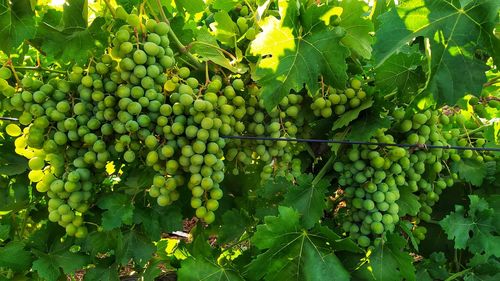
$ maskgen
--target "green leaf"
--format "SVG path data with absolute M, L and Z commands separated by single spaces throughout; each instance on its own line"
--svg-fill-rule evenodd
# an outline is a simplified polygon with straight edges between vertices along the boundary
M 88 235 L 85 241 L 83 248 L 91 254 L 95 255 L 99 253 L 106 253 L 117 248 L 118 243 L 123 239 L 122 233 L 118 230 L 112 230 L 114 231 L 102 232 L 93 232 Z
M 351 130 L 348 135 L 347 139 L 351 140 L 366 141 L 370 140 L 377 130 L 383 128 L 390 128 L 391 124 L 391 120 L 389 118 L 380 116 L 381 115 L 368 114 L 370 115 L 365 115 L 358 117 L 355 121 L 351 123 Z
M 12 152 L 14 150 L 6 151 L 11 146 L 0 146 L 1 150 L 0 159 L 0 174 L 8 176 L 12 176 L 21 174 L 28 170 L 28 163 L 27 159 Z
M 404 187 L 400 189 L 400 198 L 396 201 L 399 206 L 399 210 L 398 214 L 401 218 L 402 217 L 407 215 L 416 216 L 418 212 L 420 209 L 421 205 L 419 201 L 419 197 L 411 192 L 411 191 L 408 187 Z
M 223 44 L 230 47 L 235 47 L 236 42 L 236 38 L 238 34 L 238 28 L 231 18 L 227 12 L 221 11 L 214 14 L 214 22 L 210 24 L 210 29 L 211 27 L 212 32 L 219 41 Z
M 479 49 L 485 49 L 493 54 L 499 39 L 494 37 L 493 32 L 498 16 L 500 2 L 496 0 L 453 1 L 431 0 L 412 0 L 404 2 L 388 12 L 380 16 L 381 25 L 376 34 L 377 38 L 373 53 L 377 68 L 381 65 L 402 47 L 413 41 L 415 37 L 423 36 L 429 39 L 430 56 L 430 73 L 428 79 L 428 89 L 439 102 L 453 104 L 467 93 L 479 95 L 486 78 L 484 73 L 487 69 L 485 63 L 475 58 L 475 52 Z
M 475 195 L 469 195 L 470 202 L 469 209 L 466 216 L 465 207 L 458 205 L 455 206 L 455 212 L 451 213 L 442 220 L 439 223 L 447 235 L 449 240 L 454 240 L 456 249 L 463 249 L 468 248 L 472 253 L 483 254 L 485 259 L 491 256 L 500 257 L 500 230 L 497 223 L 500 218 L 498 214 L 491 208 L 486 200 Z
M 106 20 L 101 17 L 96 18 L 88 28 L 80 28 L 70 27 L 54 28 L 47 20 L 45 16 L 37 30 L 37 39 L 41 41 L 41 48 L 50 56 L 65 61 L 74 61 L 84 64 L 90 56 L 95 56 L 101 54 L 108 42 L 109 34 L 104 27 Z M 66 46 L 63 48 L 60 46 Z
M 97 267 L 86 270 L 84 277 L 84 281 L 92 281 L 96 280 L 105 281 L 113 281 L 120 280 L 120 277 L 118 273 L 118 269 L 114 267 Z
M 125 265 L 132 259 L 138 264 L 142 266 L 146 264 L 152 257 L 153 253 L 155 252 L 155 248 L 150 239 L 133 230 L 132 230 L 127 233 L 123 235 L 123 239 L 120 241 L 116 250 L 116 256 L 117 260 L 120 264 Z
M 55 245 L 52 246 L 54 250 L 48 253 L 41 252 L 37 253 L 38 259 L 33 262 L 33 267 L 38 273 L 42 277 L 48 280 L 56 280 L 60 274 L 60 268 L 63 270 L 64 274 L 71 274 L 75 272 L 75 270 L 83 268 L 90 263 L 90 257 L 87 255 L 71 252 L 70 249 L 71 243 L 61 242 L 57 241 Z
M 232 10 L 236 5 L 239 1 L 240 0 L 214 0 L 212 3 L 212 7 L 215 9 L 222 10 L 228 12 Z
M 375 69 L 375 83 L 382 93 L 390 93 L 394 90 L 398 91 L 397 98 L 403 102 L 409 102 L 413 98 L 425 81 L 425 75 L 421 66 L 424 58 L 422 54 L 418 49 L 416 45 L 415 47 L 402 48 L 399 52 L 394 54 L 385 61 L 385 62 Z
M 198 13 L 204 11 L 204 10 L 206 6 L 203 0 L 175 0 L 178 10 L 183 9 L 192 14 Z
M 13 241 L 0 248 L 0 267 L 9 268 L 15 271 L 22 271 L 27 270 L 30 268 L 32 260 L 31 253 L 25 250 L 24 251 L 25 244 L 17 241 Z
M 343 127 L 348 125 L 351 122 L 357 119 L 361 111 L 371 107 L 373 105 L 373 101 L 372 99 L 364 101 L 359 107 L 348 111 L 341 115 L 339 119 L 338 119 L 334 122 L 332 130 L 335 130 Z
M 233 209 L 225 212 L 222 216 L 222 224 L 220 229 L 218 233 L 218 242 L 223 244 L 238 240 L 246 230 L 248 225 L 252 223 L 250 216 L 246 212 L 245 210 L 241 209 L 239 210 Z
M 190 257 L 182 261 L 181 267 L 178 271 L 178 276 L 179 280 L 193 280 L 220 281 L 224 280 L 228 281 L 237 280 L 244 280 L 237 271 L 233 269 L 224 267 L 219 264 L 219 263 L 211 261 L 203 257 L 196 258 Z
M 197 34 L 197 40 L 191 43 L 191 47 L 190 52 L 194 53 L 200 56 L 203 61 L 208 61 L 212 62 L 229 70 L 234 73 L 245 73 L 248 69 L 247 67 L 237 63 L 234 57 L 231 61 L 225 56 L 217 42 L 209 33 L 203 30 L 199 30 Z
M 308 229 L 313 227 L 317 223 L 318 223 L 323 215 L 323 212 L 326 208 L 325 194 L 330 184 L 328 180 L 322 179 L 315 185 L 311 185 L 314 177 L 312 174 L 302 175 L 297 178 L 297 186 L 291 186 L 285 196 L 283 203 L 284 205 L 292 207 L 300 213 L 301 217 L 302 226 Z
M 476 186 L 481 186 L 485 177 L 486 177 L 487 171 L 486 166 L 485 168 L 484 162 L 479 162 L 474 160 L 468 159 L 464 159 L 457 162 L 452 162 L 452 170 L 457 171 L 460 178 Z
M 137 6 L 141 1 L 139 0 L 116 0 L 117 4 L 118 4 L 124 8 L 128 13 L 132 12 L 133 8 Z M 156 1 L 153 1 L 155 5 L 156 5 Z M 155 6 L 153 7 L 157 8 L 157 6 Z
M 346 30 L 346 36 L 340 41 L 346 46 L 350 48 L 354 53 L 367 59 L 371 58 L 372 48 L 372 43 L 373 39 L 371 34 L 374 30 L 372 22 L 365 17 L 369 7 L 364 1 L 356 0 L 345 0 L 340 3 L 340 5 L 343 9 L 339 26 Z
M 381 243 L 378 247 L 377 246 L 369 257 L 369 261 L 375 280 L 388 281 L 410 280 L 409 281 L 415 280 L 415 269 L 412 263 L 413 261 L 411 256 L 406 252 L 404 250 L 406 243 L 404 238 L 396 234 L 389 234 L 387 243 Z
M 279 1 L 281 20 L 271 16 L 264 19 L 261 26 L 262 30 L 252 42 L 250 46 L 250 53 L 261 56 L 252 77 L 262 86 L 262 95 L 266 109 L 271 110 L 292 90 L 298 92 L 306 86 L 314 94 L 319 88 L 318 78 L 322 75 L 324 82 L 335 87 L 344 88 L 347 80 L 345 60 L 349 54 L 349 50 L 340 43 L 345 33 L 341 27 L 333 28 L 327 26 L 320 18 L 328 14 L 333 7 L 325 5 L 320 7 L 313 5 L 304 10 L 301 16 L 302 21 L 299 22 L 294 6 L 288 4 L 297 2 Z M 299 35 L 299 30 L 303 30 Z
M 63 25 L 65 28 L 74 27 L 86 28 L 88 21 L 88 4 L 87 0 L 67 0 L 63 7 Z
M 37 272 L 39 276 L 43 278 L 43 280 L 52 281 L 57 281 L 61 273 L 58 266 L 56 261 L 44 254 L 44 255 L 41 256 L 35 261 L 33 263 L 32 269 Z
M 265 251 L 259 255 L 248 265 L 246 275 L 252 280 L 258 280 L 262 279 L 267 280 L 332 280 L 332 276 L 335 276 L 335 280 L 349 280 L 349 274 L 335 254 L 333 245 L 334 241 L 330 235 L 319 232 L 308 232 L 300 228 L 299 219 L 299 213 L 290 208 L 279 206 L 279 217 L 265 217 L 265 225 L 259 225 L 252 241 L 257 248 Z
M 11 228 L 11 226 L 10 225 L 6 225 L 0 224 L 0 242 L 2 242 L 6 240 L 9 236 Z
M 24 40 L 28 40 L 34 37 L 36 32 L 35 25 L 34 13 L 31 8 L 30 1 L 28 0 L 18 0 L 14 1 L 4 0 L 0 0 L 0 39 L 0 50 L 4 51 L 5 53 L 10 54 L 13 49 L 18 47 Z
M 160 239 L 162 233 L 176 231 L 182 229 L 182 223 L 183 217 L 178 208 L 160 208 L 139 208 L 141 209 L 136 208 L 134 211 L 134 224 L 142 224 L 142 228 L 144 232 L 151 240 L 155 241 Z
M 104 230 L 110 230 L 119 227 L 123 224 L 132 224 L 133 215 L 134 211 L 134 206 L 132 203 L 130 198 L 124 194 L 114 193 L 115 194 L 110 194 L 101 198 L 97 204 L 100 208 L 108 211 L 102 212 L 102 225 Z

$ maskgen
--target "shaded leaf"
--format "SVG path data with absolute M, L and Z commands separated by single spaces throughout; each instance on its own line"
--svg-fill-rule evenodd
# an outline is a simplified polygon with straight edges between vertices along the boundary
M 348 111 L 343 114 L 335 121 L 333 125 L 332 130 L 335 130 L 343 127 L 348 125 L 351 122 L 357 119 L 361 111 L 371 107 L 373 105 L 373 101 L 372 99 L 364 101 L 359 107 Z
M 133 219 L 134 207 L 129 197 L 123 194 L 110 194 L 101 198 L 97 204 L 100 208 L 108 211 L 102 212 L 102 225 L 104 230 L 110 230 L 119 227 L 123 224 L 131 224 Z
M 291 208 L 279 206 L 279 217 L 273 217 L 269 216 L 265 218 L 265 224 L 257 226 L 257 231 L 251 240 L 257 248 L 265 251 L 259 255 L 248 265 L 246 275 L 252 280 L 332 280 L 332 276 L 335 276 L 335 280 L 349 280 L 349 274 L 340 261 L 334 253 L 331 237 L 320 232 L 310 233 L 300 227 L 299 219 L 300 219 L 299 213 Z
M 36 32 L 34 14 L 31 8 L 30 1 L 28 0 L 18 0 L 14 1 L 4 0 L 0 0 L 0 39 L 0 50 L 4 51 L 5 53 L 10 54 L 13 49 L 18 47 L 24 40 L 28 40 L 34 37 Z
M 404 250 L 406 243 L 404 238 L 396 234 L 390 234 L 386 243 L 382 243 L 377 247 L 373 251 L 369 258 L 369 262 L 372 268 L 372 273 L 376 280 L 389 281 L 409 280 L 410 281 L 415 280 L 415 269 L 412 263 L 413 261 L 412 257 L 406 252 Z
M 366 141 L 370 140 L 377 130 L 381 128 L 389 128 L 391 124 L 390 118 L 382 117 L 376 114 L 376 116 L 370 114 L 367 116 L 358 117 L 355 121 L 351 123 L 351 130 L 348 135 L 347 139 L 351 140 Z
M 130 259 L 133 259 L 133 261 L 140 265 L 145 265 L 152 256 L 155 251 L 155 248 L 152 242 L 144 236 L 137 232 L 132 230 L 127 233 L 123 235 L 123 239 L 119 242 L 115 251 L 117 260 L 120 264 L 125 265 L 129 262 Z
M 402 217 L 407 215 L 416 216 L 418 212 L 420 209 L 421 205 L 419 201 L 419 197 L 411 192 L 411 191 L 408 187 L 404 187 L 400 189 L 400 198 L 396 201 L 399 206 L 399 210 L 398 214 L 401 218 Z
M 346 30 L 346 36 L 340 41 L 346 46 L 350 48 L 354 53 L 367 59 L 371 57 L 373 37 L 370 33 L 375 30 L 371 21 L 365 17 L 369 6 L 364 1 L 356 0 L 345 0 L 340 3 L 340 5 L 343 9 L 339 26 Z
M 403 2 L 395 8 L 380 16 L 381 25 L 376 34 L 377 38 L 373 53 L 377 68 L 381 65 L 401 48 L 409 43 L 417 37 L 423 36 L 429 39 L 431 56 L 428 89 L 439 102 L 453 104 L 467 93 L 479 95 L 486 78 L 484 73 L 487 69 L 485 63 L 475 58 L 475 50 L 480 49 L 486 49 L 493 55 L 499 40 L 493 36 L 493 32 L 498 16 L 500 2 L 495 0 L 452 1 L 432 0 L 412 0 Z
M 252 221 L 250 217 L 245 210 L 240 209 L 240 210 L 233 209 L 225 212 L 222 216 L 222 224 L 220 229 L 218 233 L 218 242 L 223 243 L 227 243 L 233 241 L 238 240 L 245 231 L 248 226 Z
M 326 208 L 325 193 L 330 185 L 329 181 L 324 179 L 320 181 L 315 185 L 311 185 L 314 177 L 312 174 L 302 175 L 297 178 L 297 186 L 291 186 L 285 196 L 283 203 L 284 205 L 292 207 L 300 213 L 301 217 L 302 226 L 308 229 L 313 227 L 320 220 L 323 215 L 323 212 Z
M 182 261 L 181 267 L 178 271 L 178 276 L 179 280 L 197 280 L 216 281 L 220 281 L 224 280 L 228 281 L 237 280 L 244 280 L 239 274 L 238 272 L 233 269 L 228 268 L 224 267 L 217 263 L 209 260 L 203 257 L 196 258 L 190 257 Z
M 421 66 L 423 61 L 423 56 L 416 46 L 411 48 L 403 48 L 397 53 L 388 58 L 385 62 L 375 69 L 375 82 L 378 88 L 384 93 L 389 93 L 395 90 L 399 91 L 398 92 L 397 98 L 404 102 L 408 102 L 412 100 L 417 93 L 423 83 L 425 83 L 425 75 Z
M 0 248 L 0 267 L 9 268 L 16 271 L 23 271 L 29 269 L 32 261 L 31 253 L 23 249 L 25 246 L 23 242 L 13 241 Z
M 474 160 L 468 159 L 464 159 L 457 162 L 452 162 L 452 168 L 457 171 L 460 178 L 476 186 L 481 186 L 485 177 L 486 177 L 487 171 L 484 162 L 479 162 Z

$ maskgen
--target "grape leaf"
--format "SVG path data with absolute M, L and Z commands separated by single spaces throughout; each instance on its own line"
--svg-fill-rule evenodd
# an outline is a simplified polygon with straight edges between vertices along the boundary
M 28 40 L 34 37 L 36 32 L 34 14 L 29 0 L 18 0 L 14 1 L 4 0 L 0 0 L 0 39 L 0 50 L 1 50 L 8 54 L 15 48 L 19 46 L 24 40 Z
M 144 236 L 133 230 L 127 232 L 129 233 L 124 234 L 122 239 L 118 241 L 117 249 L 115 249 L 117 261 L 123 265 L 126 265 L 131 258 L 138 264 L 142 266 L 145 265 L 152 256 L 155 251 L 155 248 L 151 241 Z
M 10 225 L 6 225 L 0 224 L 0 242 L 2 242 L 6 240 L 9 236 L 11 228 L 11 226 Z
M 182 229 L 182 221 L 183 217 L 178 208 L 136 208 L 134 211 L 134 224 L 142 224 L 142 228 L 144 232 L 151 240 L 155 241 L 160 239 L 162 233 L 167 232 L 176 231 Z
M 0 148 L 0 174 L 8 176 L 12 176 L 21 174 L 26 171 L 28 167 L 28 163 L 27 159 L 14 153 L 14 148 L 11 146 L 5 146 L 1 145 Z M 12 148 L 12 150 L 8 149 Z
M 191 47 L 190 52 L 194 53 L 200 56 L 202 60 L 206 61 L 210 61 L 227 69 L 234 73 L 244 73 L 249 69 L 246 67 L 236 63 L 236 58 L 232 58 L 232 62 L 227 58 L 221 50 L 222 50 L 215 39 L 207 32 L 203 30 L 199 30 L 197 33 L 197 40 L 190 44 Z
M 298 211 L 301 215 L 301 221 L 303 226 L 308 229 L 313 227 L 321 218 L 326 207 L 325 196 L 327 189 L 330 185 L 329 181 L 324 179 L 320 181 L 315 185 L 312 184 L 314 177 L 311 173 L 310 174 L 302 175 L 297 178 L 297 185 L 289 187 L 284 199 L 283 205 L 291 207 Z
M 83 246 L 85 250 L 93 255 L 100 253 L 105 253 L 112 249 L 117 248 L 118 243 L 123 239 L 122 234 L 119 230 L 112 230 L 114 231 L 91 232 L 87 237 Z
M 178 10 L 183 9 L 192 14 L 193 14 L 204 11 L 204 10 L 206 6 L 203 0 L 175 0 L 176 5 Z
M 67 274 L 73 273 L 75 270 L 80 269 L 87 265 L 90 261 L 88 256 L 70 252 L 66 249 L 61 250 L 47 254 L 41 253 L 38 255 L 38 259 L 33 262 L 33 269 L 38 272 L 38 274 L 46 280 L 57 280 L 61 273 L 59 268 L 62 268 L 64 273 Z
M 385 62 L 375 69 L 375 82 L 378 88 L 384 93 L 389 93 L 396 89 L 398 90 L 397 98 L 404 102 L 409 102 L 418 91 L 420 87 L 425 81 L 425 75 L 421 66 L 423 60 L 423 56 L 416 46 L 411 48 L 403 48 L 397 53 L 388 58 Z
M 388 239 L 386 243 L 380 243 L 380 245 L 374 249 L 373 253 L 369 256 L 369 261 L 375 280 L 388 281 L 410 280 L 415 280 L 415 269 L 412 263 L 412 258 L 404 249 L 406 242 L 404 238 L 396 234 L 389 234 Z
M 411 192 L 411 190 L 407 187 L 402 187 L 404 188 L 400 188 L 400 197 L 397 202 L 399 206 L 399 210 L 398 215 L 401 217 L 408 215 L 416 216 L 421 206 L 420 202 L 419 201 L 419 197 Z
M 220 230 L 219 229 L 218 242 L 225 244 L 232 241 L 238 240 L 245 231 L 247 229 L 247 225 L 250 225 L 252 222 L 250 216 L 242 209 L 239 210 L 233 209 L 225 212 L 222 216 L 222 224 Z
M 77 27 L 69 26 L 55 27 L 50 24 L 50 17 L 44 17 L 37 30 L 37 40 L 41 42 L 41 46 L 43 50 L 47 55 L 63 61 L 75 61 L 79 63 L 85 63 L 89 56 L 100 54 L 106 45 L 110 34 L 103 27 L 106 22 L 105 18 L 97 17 L 88 28 Z M 63 48 L 60 46 L 66 46 Z
M 128 224 L 129 226 L 132 222 L 134 210 L 134 206 L 127 195 L 121 194 L 113 193 L 115 194 L 110 194 L 101 198 L 97 204 L 99 208 L 108 210 L 102 213 L 102 225 L 104 230 L 110 230 L 119 227 L 123 224 Z
M 223 44 L 231 47 L 235 47 L 236 41 L 236 37 L 238 34 L 238 28 L 231 18 L 228 13 L 224 11 L 221 11 L 214 14 L 214 22 L 210 24 L 210 29 L 211 27 L 212 32 L 219 41 Z
M 96 280 L 105 281 L 113 281 L 120 280 L 120 277 L 119 277 L 117 268 L 113 267 L 97 267 L 86 270 L 84 277 L 84 281 L 92 281 Z
M 493 30 L 498 17 L 500 2 L 496 0 L 455 1 L 447 0 L 413 0 L 403 2 L 399 6 L 380 16 L 381 25 L 376 34 L 377 39 L 374 48 L 373 54 L 377 68 L 381 65 L 401 48 L 419 36 L 423 36 L 429 39 L 430 47 L 430 71 L 428 89 L 435 97 L 437 101 L 452 104 L 467 93 L 479 95 L 486 78 L 484 73 L 487 69 L 486 65 L 481 61 L 475 58 L 475 50 L 480 49 L 486 49 L 493 54 L 498 40 L 493 34 Z
M 86 28 L 88 21 L 88 2 L 85 0 L 67 0 L 63 7 L 63 17 L 62 15 L 63 26 L 67 28 L 71 27 L 75 27 Z
M 29 269 L 32 261 L 31 253 L 23 249 L 25 247 L 24 243 L 17 241 L 13 241 L 0 248 L 0 267 L 7 268 L 17 271 L 23 271 Z
M 469 195 L 470 202 L 469 209 L 466 214 L 465 208 L 460 205 L 455 205 L 455 211 L 450 213 L 442 220 L 439 223 L 447 235 L 449 240 L 454 240 L 456 249 L 463 249 L 468 248 L 472 253 L 484 255 L 485 259 L 491 256 L 500 257 L 500 230 L 496 224 L 500 217 L 489 205 L 487 201 L 476 195 Z
M 336 280 L 349 280 L 349 274 L 340 261 L 334 253 L 332 237 L 323 233 L 311 233 L 301 228 L 299 221 L 300 217 L 299 213 L 291 208 L 279 206 L 279 217 L 273 217 L 269 216 L 264 219 L 265 224 L 257 226 L 257 230 L 252 238 L 252 241 L 256 247 L 264 251 L 253 260 L 247 267 L 246 276 L 252 280 L 330 280 L 334 275 Z
M 389 118 L 378 115 L 374 116 L 373 114 L 369 114 L 358 118 L 351 124 L 351 130 L 348 135 L 347 139 L 352 140 L 364 141 L 368 141 L 375 133 L 378 129 L 385 128 L 390 128 L 391 122 Z
M 240 0 L 214 0 L 212 3 L 212 7 L 215 9 L 222 10 L 228 12 L 234 8 L 239 1 Z
M 364 101 L 359 107 L 348 111 L 343 114 L 335 121 L 333 125 L 332 130 L 335 130 L 343 127 L 348 125 L 352 121 L 357 119 L 361 111 L 371 107 L 373 105 L 373 101 L 372 99 Z
M 319 88 L 318 80 L 321 74 L 327 84 L 343 89 L 347 80 L 345 60 L 350 51 L 339 42 L 346 33 L 341 27 L 331 28 L 319 19 L 335 7 L 324 5 L 320 7 L 313 5 L 304 10 L 300 22 L 293 4 L 297 2 L 279 1 L 281 19 L 271 16 L 264 19 L 261 26 L 262 30 L 252 42 L 250 46 L 250 53 L 261 56 L 252 77 L 262 86 L 262 95 L 266 109 L 271 110 L 292 90 L 298 92 L 305 86 L 314 94 Z
M 118 4 L 124 8 L 128 13 L 132 12 L 133 8 L 142 1 L 138 0 L 116 0 Z M 157 2 L 155 1 L 154 1 L 155 3 Z
M 468 159 L 464 159 L 464 160 L 452 163 L 452 167 L 454 171 L 457 171 L 460 178 L 476 186 L 481 186 L 486 175 L 487 174 L 487 170 L 484 164 L 477 161 Z
M 178 276 L 179 280 L 193 280 L 220 281 L 224 280 L 228 281 L 237 280 L 244 280 L 237 271 L 230 268 L 225 267 L 216 262 L 211 261 L 203 257 L 196 258 L 190 257 L 182 261 L 181 267 L 178 271 Z
M 345 0 L 340 3 L 340 5 L 343 9 L 339 26 L 346 30 L 346 36 L 340 41 L 354 53 L 367 59 L 371 58 L 372 48 L 372 43 L 373 39 L 370 33 L 374 31 L 373 23 L 368 19 L 364 17 L 368 9 L 368 5 L 364 1 L 356 0 Z

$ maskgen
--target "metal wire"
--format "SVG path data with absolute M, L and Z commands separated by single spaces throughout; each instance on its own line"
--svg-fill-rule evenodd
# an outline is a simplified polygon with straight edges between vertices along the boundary
M 325 140 L 321 139 L 283 138 L 262 137 L 248 136 L 220 136 L 221 138 L 230 139 L 255 140 L 283 141 L 294 142 L 321 143 L 326 143 L 349 144 L 368 145 L 372 145 L 390 147 L 419 148 L 420 149 L 450 149 L 463 150 L 486 151 L 500 151 L 500 148 L 484 147 L 466 147 L 462 146 L 440 145 L 413 144 L 382 143 L 363 141 L 350 140 L 328 139 Z
M 0 115 L 0 120 L 13 121 L 15 121 L 16 122 L 20 120 L 18 118 L 6 117 L 1 117 Z

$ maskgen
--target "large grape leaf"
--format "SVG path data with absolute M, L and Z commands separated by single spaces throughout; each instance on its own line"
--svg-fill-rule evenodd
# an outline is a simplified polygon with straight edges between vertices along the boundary
M 339 27 L 333 28 L 327 25 L 320 19 L 336 7 L 325 5 L 319 7 L 314 5 L 301 10 L 301 18 L 298 17 L 299 11 L 297 7 L 298 2 L 281 0 L 279 3 L 281 19 L 271 16 L 264 19 L 261 25 L 262 31 L 251 44 L 250 53 L 261 56 L 252 77 L 262 86 L 262 95 L 266 109 L 269 110 L 276 106 L 291 90 L 299 91 L 305 86 L 314 94 L 319 88 L 318 80 L 321 74 L 327 84 L 344 89 L 347 78 L 346 71 L 347 67 L 345 60 L 349 54 L 349 50 L 339 42 L 345 34 L 345 30 Z
M 32 257 L 30 252 L 29 252 L 24 249 L 25 245 L 24 243 L 18 241 L 14 241 L 0 247 L 0 267 L 5 268 L 9 268 L 16 271 L 23 271 L 29 269 L 32 261 Z
M 340 41 L 346 46 L 350 48 L 354 53 L 367 59 L 371 58 L 373 36 L 369 33 L 373 32 L 374 28 L 372 22 L 368 19 L 364 17 L 368 9 L 368 5 L 365 1 L 357 0 L 345 0 L 340 3 L 340 5 L 343 9 L 339 26 L 346 30 L 346 36 Z
M 252 239 L 252 241 L 256 247 L 264 251 L 253 260 L 247 267 L 247 277 L 251 280 L 271 280 L 275 281 L 284 280 L 313 280 L 317 281 L 326 280 L 331 280 L 334 275 L 336 280 L 349 280 L 349 274 L 335 254 L 333 244 L 339 237 L 332 233 L 321 232 L 313 233 L 301 228 L 299 221 L 300 217 L 299 213 L 291 208 L 279 206 L 279 216 L 275 217 L 269 216 L 265 218 L 265 224 L 257 226 L 257 230 Z
M 292 207 L 301 214 L 302 225 L 307 228 L 312 228 L 321 218 L 326 207 L 325 194 L 330 185 L 329 181 L 323 179 L 313 186 L 312 182 L 314 178 L 312 174 L 305 174 L 307 175 L 302 175 L 297 178 L 297 185 L 289 187 L 284 199 L 283 204 Z
M 182 261 L 181 267 L 178 271 L 178 276 L 179 280 L 193 280 L 216 281 L 240 281 L 244 280 L 239 273 L 232 269 L 224 267 L 217 263 L 209 260 L 203 257 L 193 258 L 195 257 L 190 257 Z
M 371 99 L 364 101 L 360 106 L 354 109 L 348 111 L 343 114 L 335 121 L 333 125 L 332 130 L 336 130 L 343 127 L 348 125 L 351 122 L 357 119 L 361 111 L 371 107 L 373 105 L 373 101 L 374 100 Z
M 33 262 L 33 269 L 45 280 L 54 281 L 58 279 L 61 275 L 60 268 L 62 268 L 64 273 L 67 274 L 73 273 L 75 270 L 80 269 L 87 265 L 90 261 L 89 257 L 85 255 L 69 252 L 67 248 L 66 249 L 54 252 L 48 254 L 42 253 L 39 255 L 38 259 Z
M 452 212 L 442 220 L 439 223 L 447 235 L 449 240 L 454 240 L 456 249 L 463 249 L 467 248 L 473 253 L 482 255 L 486 258 L 490 256 L 500 257 L 500 230 L 497 222 L 500 220 L 499 213 L 489 206 L 488 202 L 476 195 L 469 195 L 470 203 L 467 213 L 462 205 L 455 205 L 455 212 Z
M 487 170 L 485 164 L 485 163 L 480 162 L 468 159 L 464 159 L 464 160 L 457 162 L 452 163 L 452 169 L 457 172 L 460 178 L 476 186 L 482 186 L 483 181 L 487 174 Z
M 102 197 L 97 204 L 101 209 L 106 210 L 102 215 L 102 225 L 104 230 L 110 230 L 119 227 L 123 224 L 132 224 L 133 221 L 134 207 L 131 202 L 129 197 L 123 194 L 117 194 L 115 193 Z
M 386 243 L 382 243 L 377 247 L 373 251 L 369 258 L 369 262 L 372 269 L 372 273 L 375 279 L 375 280 L 386 281 L 393 281 L 406 280 L 410 281 L 415 280 L 415 269 L 412 263 L 413 261 L 412 257 L 406 252 L 404 250 L 406 243 L 404 238 L 396 234 L 389 234 Z
M 398 92 L 397 98 L 403 102 L 409 102 L 418 91 L 425 81 L 425 75 L 422 68 L 423 56 L 416 46 L 411 48 L 403 48 L 397 53 L 388 58 L 385 62 L 375 69 L 375 82 L 379 90 L 383 93 L 389 93 L 395 90 L 399 91 Z
M 419 197 L 411 192 L 410 188 L 406 187 L 404 187 L 400 189 L 400 197 L 397 202 L 399 206 L 399 210 L 398 215 L 401 217 L 408 215 L 416 216 L 421 206 L 420 202 L 419 201 Z
M 142 266 L 145 265 L 152 256 L 155 250 L 155 248 L 152 242 L 139 232 L 131 230 L 122 236 L 124 237 L 118 241 L 117 248 L 115 249 L 116 257 L 117 261 L 123 265 L 126 265 L 133 258 L 134 262 Z
M 417 37 L 422 36 L 429 39 L 430 69 L 427 88 L 435 97 L 437 101 L 452 104 L 467 93 L 479 95 L 486 78 L 484 73 L 487 68 L 483 62 L 475 58 L 476 49 L 485 49 L 493 55 L 499 40 L 493 35 L 493 30 L 498 17 L 498 11 L 500 7 L 500 0 L 473 0 L 469 1 L 447 0 L 413 0 L 404 2 L 399 6 L 380 16 L 381 25 L 377 32 L 373 55 L 376 61 L 376 67 L 379 67 L 402 47 L 405 46 Z M 497 62 L 499 58 L 498 53 L 494 56 Z
M 29 0 L 18 0 L 14 1 L 4 0 L 0 0 L 0 50 L 1 50 L 8 54 L 15 48 L 19 46 L 24 40 L 28 40 L 34 37 L 36 32 L 34 14 Z

